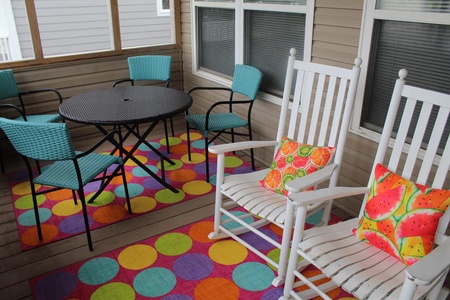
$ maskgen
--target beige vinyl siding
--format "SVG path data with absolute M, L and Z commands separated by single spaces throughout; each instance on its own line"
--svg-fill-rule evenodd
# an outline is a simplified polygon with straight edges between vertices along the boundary
M 312 61 L 342 67 L 351 68 L 358 53 L 359 38 L 362 15 L 363 1 L 355 0 L 336 1 L 332 0 L 318 0 L 315 7 L 312 56 Z M 364 148 L 376 149 L 374 143 L 353 134 L 350 134 L 339 183 L 352 186 L 366 185 L 373 158 L 365 154 L 361 154 L 359 149 Z M 190 2 L 186 0 L 181 0 L 181 18 L 184 83 L 185 90 L 198 86 L 213 86 L 218 84 L 192 74 L 192 51 Z M 257 98 L 253 109 L 252 120 L 254 139 L 260 140 L 275 139 L 278 124 L 279 106 Z M 204 112 L 214 99 L 218 99 L 218 93 L 209 92 L 207 93 L 195 93 L 194 98 L 194 104 L 190 112 Z M 359 211 L 361 198 L 355 197 L 336 204 L 354 215 Z M 266 166 L 270 164 L 273 154 L 273 149 L 269 148 L 255 150 L 255 157 Z M 363 153 L 371 153 L 371 150 Z

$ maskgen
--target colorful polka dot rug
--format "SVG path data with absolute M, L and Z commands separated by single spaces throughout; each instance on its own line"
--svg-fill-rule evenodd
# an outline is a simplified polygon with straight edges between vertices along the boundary
M 39 300 L 46 299 L 110 300 L 117 299 L 124 300 L 137 299 L 188 300 L 217 300 L 221 299 L 234 300 L 251 300 L 255 299 L 270 300 L 278 299 L 282 294 L 282 288 L 270 285 L 276 274 L 272 267 L 259 257 L 237 242 L 229 238 L 218 240 L 209 240 L 208 235 L 213 229 L 213 217 L 209 218 L 156 236 L 45 274 L 30 280 L 34 298 Z M 279 255 L 278 249 L 274 250 L 274 246 L 250 232 L 240 235 L 244 240 L 276 261 Z M 333 299 L 356 299 L 341 289 L 337 288 L 327 293 Z M 268 225 L 262 230 L 281 241 L 281 232 L 278 227 Z M 302 272 L 307 277 L 318 275 L 320 271 L 311 266 Z M 320 220 L 320 215 L 315 214 L 306 221 L 312 224 Z M 243 221 L 252 221 L 253 217 L 244 217 Z M 238 224 L 233 222 L 226 225 L 230 228 Z M 233 214 L 243 214 L 244 212 L 237 210 Z M 332 221 L 336 222 L 337 218 L 333 216 Z
M 129 159 L 126 164 L 126 175 L 133 214 L 128 214 L 122 179 L 121 175 L 116 177 L 93 203 L 87 205 L 90 226 L 92 230 L 147 213 L 210 193 L 215 190 L 216 156 L 210 155 L 210 183 L 206 182 L 204 146 L 204 141 L 199 133 L 191 132 L 191 161 L 188 160 L 186 134 L 170 138 L 170 155 L 166 152 L 165 139 L 151 141 L 150 144 L 169 157 L 175 164 L 165 163 L 164 167 L 167 182 L 177 189 L 180 193 L 175 193 L 163 186 Z M 43 241 L 38 240 L 37 231 L 28 176 L 26 170 L 9 174 L 9 181 L 18 230 L 23 251 L 29 249 L 85 232 L 81 204 L 75 206 L 71 190 L 63 190 L 39 195 L 37 200 L 43 235 Z M 155 173 L 161 176 L 161 166 L 160 157 L 146 146 L 141 146 L 133 155 L 143 163 Z M 226 173 L 231 174 L 251 172 L 251 165 L 234 155 L 230 154 L 226 158 Z M 85 193 L 87 201 L 97 190 L 100 182 L 93 182 L 85 186 Z M 38 191 L 48 187 L 36 185 Z

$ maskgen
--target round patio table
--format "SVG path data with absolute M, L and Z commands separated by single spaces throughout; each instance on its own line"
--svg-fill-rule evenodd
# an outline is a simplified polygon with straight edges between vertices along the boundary
M 158 176 L 132 155 L 143 142 L 164 159 L 170 162 L 172 162 L 156 149 L 146 142 L 147 137 L 157 124 L 158 122 L 186 111 L 192 104 L 192 97 L 186 93 L 182 91 L 164 87 L 154 86 L 129 86 L 125 87 L 114 87 L 95 90 L 76 95 L 68 99 L 63 101 L 59 108 L 59 112 L 63 118 L 74 122 L 96 126 L 105 136 L 108 132 L 104 126 L 120 126 L 126 128 L 127 132 L 124 137 L 119 139 L 120 143 L 115 140 L 109 140 L 126 155 L 124 160 L 132 159 L 137 164 L 163 185 L 174 192 L 179 192 L 165 181 L 164 170 L 162 166 L 162 179 Z M 129 152 L 123 147 L 123 143 L 130 134 L 134 135 L 139 139 Z M 150 123 L 148 128 L 142 134 L 135 130 L 139 124 L 145 123 Z M 164 162 L 160 165 L 164 166 Z

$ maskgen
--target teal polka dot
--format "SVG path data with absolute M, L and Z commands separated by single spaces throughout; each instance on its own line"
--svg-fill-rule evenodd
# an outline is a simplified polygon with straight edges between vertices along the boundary
M 159 267 L 157 268 L 153 268 L 147 269 L 139 273 L 135 278 L 133 282 L 133 286 L 136 292 L 141 295 L 145 297 L 159 297 L 170 292 L 174 288 L 176 284 L 176 277 L 173 272 L 168 269 Z
M 134 167 L 132 171 L 133 176 L 140 177 L 146 177 L 150 175 L 145 171 L 145 170 L 140 167 Z M 156 174 L 159 170 L 156 166 L 145 165 L 152 171 L 152 172 Z
M 191 145 L 193 148 L 198 149 L 204 149 L 205 144 L 204 139 L 200 139 L 202 140 L 197 140 L 192 142 Z M 208 145 L 210 146 L 215 145 L 213 144 L 215 143 L 211 143 L 211 144 Z
M 244 263 L 236 267 L 232 274 L 232 278 L 237 285 L 243 289 L 250 291 L 259 291 L 264 290 L 270 287 L 273 280 L 275 276 L 273 271 L 267 266 L 260 263 L 254 262 L 250 262 L 248 263 Z M 259 276 L 255 276 L 256 273 Z
M 224 227 L 228 229 L 232 229 L 237 228 L 241 226 L 239 223 L 233 221 L 233 222 L 228 223 L 224 224 Z M 254 221 L 253 217 L 249 216 L 242 219 L 241 220 L 248 224 L 250 224 L 254 222 Z M 231 213 L 236 216 L 241 216 L 247 214 L 247 212 L 237 211 L 232 211 Z M 225 221 L 229 219 L 229 217 L 225 215 L 222 215 L 222 221 Z
M 311 216 L 306 219 L 306 223 L 313 225 L 315 225 L 319 223 L 321 221 L 323 213 L 323 210 L 318 211 L 318 212 Z
M 34 226 L 36 225 L 36 221 L 33 209 L 29 209 L 31 210 L 25 212 L 18 217 L 18 223 L 23 226 Z M 50 209 L 44 208 L 38 208 L 38 212 L 40 220 L 40 223 L 43 223 L 49 219 L 52 215 L 52 213 Z
M 141 144 L 138 148 L 139 150 L 144 151 L 151 151 L 151 150 L 148 146 L 143 143 L 144 144 Z M 159 149 L 161 146 L 162 145 L 156 142 L 150 142 L 148 143 L 156 149 Z
M 128 190 L 130 198 L 138 196 L 143 193 L 144 189 L 144 188 L 141 184 L 133 183 L 128 183 Z M 121 185 L 116 188 L 115 187 L 114 194 L 117 195 L 119 197 L 125 198 L 125 194 L 124 185 Z
M 91 285 L 103 284 L 107 282 L 115 277 L 119 271 L 119 265 L 116 260 L 109 258 L 103 257 L 95 258 L 88 261 L 81 266 L 78 272 L 78 276 L 79 280 L 86 284 Z

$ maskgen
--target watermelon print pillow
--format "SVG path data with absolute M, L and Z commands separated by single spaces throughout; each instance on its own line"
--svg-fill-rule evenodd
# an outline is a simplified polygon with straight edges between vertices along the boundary
M 287 196 L 288 192 L 285 188 L 286 183 L 296 178 L 299 178 L 312 173 L 322 168 L 327 165 L 333 156 L 335 151 L 335 147 L 325 147 L 313 146 L 305 144 L 301 144 L 288 138 L 283 138 L 280 148 L 277 152 L 268 172 L 264 179 L 260 181 L 261 186 L 265 188 Z
M 402 261 L 407 265 L 411 265 L 430 252 L 433 248 L 435 236 L 440 218 L 450 204 L 450 191 L 430 188 L 410 181 L 390 171 L 381 164 L 376 164 L 374 178 L 371 183 L 370 190 L 363 215 L 355 232 L 359 239 L 366 241 Z

